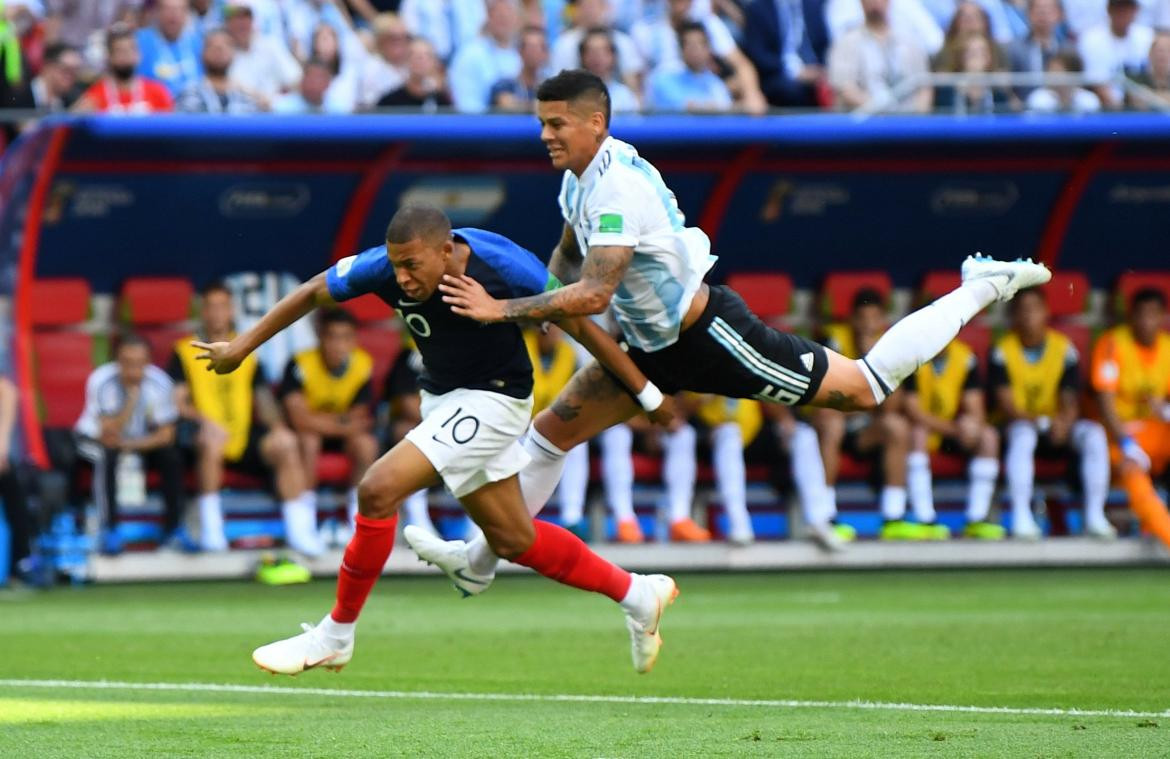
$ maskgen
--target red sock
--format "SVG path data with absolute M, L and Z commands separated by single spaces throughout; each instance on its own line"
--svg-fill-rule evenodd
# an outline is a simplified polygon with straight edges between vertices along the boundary
M 397 522 L 397 515 L 383 520 L 371 519 L 359 514 L 355 518 L 355 533 L 346 548 L 339 573 L 335 606 L 331 614 L 333 621 L 341 623 L 351 623 L 356 620 L 366 600 L 392 552 Z
M 570 586 L 584 590 L 602 593 L 618 603 L 627 595 L 631 584 L 631 577 L 629 573 L 605 560 L 590 550 L 585 543 L 568 530 L 542 520 L 534 520 L 536 537 L 531 547 L 523 554 L 512 561 L 531 568 L 549 578 Z

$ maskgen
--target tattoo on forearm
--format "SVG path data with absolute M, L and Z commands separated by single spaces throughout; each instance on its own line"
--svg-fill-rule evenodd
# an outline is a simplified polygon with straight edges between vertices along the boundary
M 834 390 L 830 392 L 823 405 L 828 408 L 846 412 L 864 410 L 865 407 L 860 404 L 851 396 L 847 395 L 843 392 Z
M 556 321 L 567 317 L 591 314 L 589 293 L 581 287 L 571 286 L 523 298 L 511 299 L 504 302 L 504 312 L 506 321 L 527 320 L 539 321 L 548 320 Z

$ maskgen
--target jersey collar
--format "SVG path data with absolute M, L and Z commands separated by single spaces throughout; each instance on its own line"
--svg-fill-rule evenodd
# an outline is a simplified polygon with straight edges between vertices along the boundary
M 580 177 L 580 182 L 584 184 L 591 180 L 598 171 L 602 160 L 602 156 L 606 153 L 611 144 L 615 141 L 611 134 L 600 144 L 597 152 L 592 160 Z

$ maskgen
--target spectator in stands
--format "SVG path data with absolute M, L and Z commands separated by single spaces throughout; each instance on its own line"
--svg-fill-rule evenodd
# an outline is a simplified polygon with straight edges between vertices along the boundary
M 913 41 L 929 56 L 934 57 L 941 49 L 944 42 L 943 30 L 921 0 L 889 0 L 887 12 L 887 23 L 897 37 Z M 835 42 L 840 39 L 849 31 L 864 25 L 866 14 L 862 3 L 857 0 L 826 0 L 824 7 L 825 20 L 829 33 L 829 40 Z
M 168 370 L 175 383 L 175 397 L 181 419 L 181 439 L 193 438 L 196 461 L 198 502 L 201 530 L 199 545 L 206 551 L 228 550 L 220 491 L 226 469 L 256 476 L 274 478 L 284 521 L 287 541 L 293 549 L 310 556 L 322 552 L 311 497 L 306 490 L 297 440 L 286 424 L 256 356 L 249 356 L 235 372 L 221 375 L 210 372 L 198 357 L 205 351 L 192 342 L 230 340 L 234 333 L 234 306 L 231 293 L 222 283 L 213 283 L 202 291 L 200 333 L 177 340 Z
M 639 51 L 647 63 L 647 71 L 682 69 L 684 65 L 680 42 L 684 24 L 699 23 L 706 32 L 709 50 L 713 51 L 712 69 L 726 80 L 734 99 L 749 113 L 763 113 L 768 105 L 760 89 L 759 78 L 751 61 L 742 53 L 725 25 L 711 10 L 709 5 L 705 8 L 697 8 L 692 0 L 670 0 L 666 16 L 655 22 L 643 21 L 634 26 L 631 35 L 639 47 Z
M 283 13 L 286 39 L 292 52 L 300 61 L 305 62 L 316 55 L 315 48 L 315 38 L 321 25 L 330 27 L 335 33 L 340 58 L 349 51 L 351 43 L 356 43 L 361 47 L 347 15 L 338 0 L 282 0 L 281 6 Z
M 452 106 L 452 100 L 446 89 L 441 65 L 429 41 L 419 38 L 410 42 L 410 54 L 407 80 L 400 87 L 383 96 L 377 104 L 380 108 L 401 107 L 417 108 L 427 112 L 433 112 L 439 108 Z
M 545 330 L 527 329 L 524 336 L 533 368 L 533 417 L 554 402 L 578 368 L 578 354 L 557 326 L 552 326 Z M 588 443 L 583 443 L 569 451 L 565 459 L 565 468 L 556 491 L 562 525 L 584 540 L 589 539 L 589 527 L 584 511 L 589 481 L 589 464 Z
M 17 387 L 6 377 L 0 376 L 0 502 L 3 508 L 3 517 L 8 525 L 10 535 L 9 546 L 9 573 L 31 584 L 37 584 L 34 568 L 35 561 L 31 553 L 32 530 L 26 487 L 20 472 L 14 449 L 19 395 Z
M 638 96 L 617 77 L 616 62 L 616 50 L 611 32 L 607 29 L 599 27 L 590 30 L 582 37 L 580 47 L 580 56 L 583 68 L 599 77 L 605 83 L 609 93 L 611 109 L 612 113 L 623 113 L 636 112 L 642 108 Z
M 158 0 L 155 9 L 155 21 L 153 25 L 138 30 L 137 35 L 141 56 L 137 73 L 163 83 L 175 99 L 188 86 L 197 85 L 202 75 L 200 41 L 197 32 L 188 26 L 189 0 Z
M 346 103 L 332 100 L 327 97 L 333 78 L 333 67 L 320 59 L 310 59 L 304 66 L 298 91 L 279 96 L 272 104 L 272 112 L 279 114 L 344 114 L 352 112 Z
M 212 29 L 204 37 L 202 62 L 204 77 L 198 84 L 188 87 L 181 95 L 177 104 L 177 110 L 192 113 L 213 113 L 234 115 L 255 113 L 261 110 L 259 99 L 231 80 L 229 74 L 234 54 L 234 49 L 231 36 L 224 29 Z
M 713 60 L 706 30 L 700 23 L 688 22 L 679 27 L 679 36 L 683 58 L 683 66 L 656 70 L 651 76 L 648 89 L 648 107 L 654 111 L 727 112 L 732 108 L 731 95 L 723 81 L 712 71 Z
M 743 38 L 744 51 L 758 71 L 759 85 L 769 104 L 778 107 L 815 107 L 818 103 L 817 85 L 825 79 L 825 64 L 830 37 L 824 20 L 824 0 L 754 0 L 747 7 Z
M 340 38 L 332 26 L 322 23 L 316 27 L 312 38 L 310 57 L 325 62 L 331 69 L 333 77 L 325 99 L 346 112 L 352 112 L 356 109 L 358 102 L 359 72 L 365 58 L 359 62 L 354 55 L 347 55 L 341 48 Z
M 378 16 L 389 13 L 397 13 L 402 0 L 345 0 L 347 6 L 356 26 L 360 28 L 365 26 L 376 27 Z
M 75 426 L 78 456 L 93 466 L 93 498 L 102 519 L 101 551 L 109 555 L 121 554 L 123 542 L 118 532 L 120 496 L 128 502 L 145 503 L 145 473 L 147 466 L 160 473 L 165 506 L 164 529 L 165 543 L 175 540 L 183 544 L 188 542 L 180 526 L 183 513 L 183 464 L 176 443 L 175 430 L 178 414 L 174 401 L 174 385 L 166 372 L 150 363 L 150 349 L 146 340 L 129 334 L 120 340 L 115 352 L 115 360 L 96 368 L 86 381 L 85 406 Z M 133 456 L 129 468 L 124 459 Z
M 937 110 L 959 114 L 989 114 L 1007 110 L 1013 100 L 1006 88 L 988 85 L 979 81 L 966 84 L 938 87 L 935 98 L 935 106 Z M 953 73 L 974 74 L 985 74 L 1004 70 L 996 66 L 992 48 L 993 42 L 981 35 L 968 35 L 962 42 Z
M 487 17 L 485 2 L 467 2 L 463 0 L 402 0 L 399 12 L 409 31 L 414 36 L 421 37 L 430 41 L 436 54 L 445 64 L 449 64 L 458 50 L 480 34 Z
M 1049 327 L 1047 302 L 1042 289 L 1020 291 L 1010 303 L 1012 331 L 999 340 L 990 355 L 989 382 L 999 414 L 1006 424 L 1004 464 L 1012 512 L 1012 536 L 1036 540 L 1042 533 L 1031 512 L 1036 457 L 1067 458 L 1072 451 L 1079 455 L 1085 514 L 1085 533 L 1108 540 L 1117 534 L 1104 515 L 1110 475 L 1108 444 L 1104 428 L 1099 423 L 1080 418 L 1080 369 L 1078 352 L 1067 337 Z
M 985 39 L 991 47 L 995 69 L 1005 68 L 1007 64 L 1004 53 L 994 41 L 991 35 L 989 15 L 983 7 L 973 0 L 962 0 L 956 7 L 955 13 L 947 30 L 943 46 L 933 61 L 933 66 L 936 71 L 954 72 L 963 70 L 963 55 L 968 39 L 973 36 Z
M 45 0 L 46 12 L 46 37 L 48 42 L 59 41 L 81 52 L 85 61 L 87 73 L 95 74 L 105 69 L 105 43 L 106 31 L 118 22 L 134 27 L 144 0 Z
M 616 60 L 615 71 L 627 87 L 636 92 L 641 90 L 642 78 L 646 71 L 646 65 L 635 42 L 630 35 L 614 27 L 612 23 L 613 12 L 610 0 L 576 0 L 572 28 L 563 31 L 555 40 L 552 47 L 550 70 L 556 72 L 567 69 L 583 68 L 581 53 L 581 44 L 587 32 L 593 29 L 602 28 L 611 31 Z
M 1028 15 L 1030 31 L 1026 37 L 1015 40 L 1007 46 L 1007 54 L 1011 70 L 1015 72 L 1040 73 L 1049 71 L 1049 61 L 1070 50 L 1064 31 L 1062 10 L 1060 0 L 1028 0 Z M 1026 99 L 1035 86 L 1016 87 L 1017 98 Z
M 1078 40 L 1091 28 L 1107 24 L 1109 19 L 1107 0 L 1062 0 L 1068 28 L 1072 37 Z M 1163 0 L 1137 0 L 1138 8 L 1137 23 L 1160 30 L 1170 28 L 1170 6 Z
M 1101 110 L 1100 98 L 1093 92 L 1085 88 L 1072 85 L 1054 85 L 1035 89 L 1027 96 L 1026 107 L 1028 111 L 1042 113 L 1095 113 Z M 1071 48 L 1049 58 L 1045 68 L 1048 73 L 1061 74 L 1080 74 L 1083 70 L 1083 63 L 1075 50 Z
M 969 457 L 965 537 L 999 541 L 1006 533 L 1001 526 L 988 520 L 999 472 L 1000 434 L 988 423 L 983 383 L 976 355 L 966 343 L 957 338 L 937 357 L 920 368 L 904 383 L 906 413 L 914 425 L 912 443 L 914 454 L 921 456 L 937 451 Z M 912 487 L 912 499 L 932 498 L 932 488 Z
M 828 75 L 838 106 L 846 110 L 864 108 L 875 111 L 888 110 L 916 112 L 928 112 L 932 102 L 932 89 L 927 85 L 907 91 L 902 86 L 904 82 L 927 73 L 929 69 L 926 52 L 911 38 L 904 38 L 889 23 L 888 12 L 889 0 L 861 0 L 865 13 L 865 25 L 847 32 L 840 38 L 835 40 L 829 52 Z
M 549 50 L 546 32 L 543 28 L 536 26 L 526 26 L 521 33 L 519 47 L 520 58 L 522 63 L 520 73 L 514 78 L 501 80 L 493 85 L 491 92 L 491 104 L 493 108 L 509 111 L 531 112 L 534 106 L 536 88 L 548 73 Z
M 633 459 L 634 430 L 628 422 L 610 427 L 598 437 L 601 450 L 602 482 L 605 500 L 615 522 L 615 537 L 617 542 L 627 544 L 640 544 L 646 540 L 635 512 L 633 504 L 634 470 Z
M 1170 334 L 1164 329 L 1167 307 L 1166 295 L 1157 289 L 1140 289 L 1132 295 L 1126 323 L 1111 329 L 1099 338 L 1093 352 L 1091 379 L 1101 415 L 1111 441 L 1111 459 L 1130 504 L 1143 529 L 1170 548 L 1170 515 L 1165 504 L 1155 490 L 1151 478 L 1164 476 L 1170 461 Z
M 131 27 L 116 23 L 107 33 L 106 45 L 107 53 L 107 75 L 94 82 L 74 105 L 74 110 L 81 112 L 96 112 L 130 114 L 141 114 L 173 111 L 173 103 L 170 93 L 161 83 L 135 73 L 139 66 L 140 56 L 135 32 Z
M 880 535 L 885 540 L 928 540 L 948 537 L 944 527 L 934 525 L 934 514 L 915 507 L 918 523 L 906 522 L 908 456 L 910 449 L 910 425 L 895 403 L 884 403 L 876 412 L 847 414 L 828 409 L 817 409 L 811 412 L 810 419 L 819 437 L 827 487 L 835 488 L 843 450 L 854 456 L 865 458 L 879 457 L 883 483 L 879 499 L 879 506 L 884 522 Z M 888 326 L 886 305 L 880 292 L 864 287 L 854 295 L 848 323 L 829 324 L 825 330 L 825 345 L 849 358 L 855 359 L 865 355 Z
M 223 26 L 223 17 L 221 3 L 216 0 L 190 0 L 189 21 L 188 19 L 189 28 L 193 30 L 198 38 L 202 39 L 212 30 Z
M 483 34 L 467 42 L 455 52 L 448 73 L 451 92 L 456 107 L 460 112 L 471 113 L 483 112 L 489 107 L 492 86 L 500 80 L 514 78 L 520 73 L 522 62 L 515 46 L 518 18 L 516 0 L 487 0 L 488 15 Z
M 13 109 L 31 109 L 35 107 L 34 97 L 30 87 L 32 72 L 20 45 L 20 39 L 3 14 L 3 6 L 0 2 L 0 108 Z M 0 125 L 0 136 L 6 141 L 15 135 L 15 125 L 11 124 Z
M 75 49 L 63 43 L 56 42 L 46 45 L 41 73 L 31 81 L 31 89 L 36 108 L 41 111 L 56 112 L 67 110 L 80 96 L 79 79 L 83 65 L 80 53 Z
M 380 98 L 401 86 L 406 80 L 410 54 L 410 36 L 401 18 L 393 13 L 381 13 L 373 19 L 374 53 L 368 57 L 362 71 L 359 93 L 359 102 L 362 107 L 367 108 L 374 106 Z
M 422 358 L 408 331 L 403 330 L 404 344 L 384 382 L 382 406 L 388 414 L 385 419 L 379 419 L 379 427 L 383 432 L 383 450 L 388 450 L 403 439 L 407 433 L 421 422 L 421 399 L 419 389 L 419 378 L 423 369 Z M 401 508 L 407 524 L 419 526 L 434 534 L 439 534 L 430 517 L 427 490 L 420 490 L 408 497 Z
M 301 78 L 302 69 L 280 36 L 260 34 L 257 30 L 255 22 L 254 0 L 227 0 L 224 10 L 225 26 L 232 38 L 236 49 L 228 78 L 262 99 L 262 103 L 267 108 L 275 97 L 296 87 Z
M 1090 28 L 1079 38 L 1079 51 L 1084 62 L 1086 78 L 1106 109 L 1116 111 L 1124 106 L 1124 92 L 1116 82 L 1128 72 L 1137 73 L 1145 63 L 1154 39 L 1154 29 L 1136 22 L 1138 8 L 1136 0 L 1108 0 L 1108 23 Z
M 1134 79 L 1149 89 L 1154 97 L 1161 101 L 1163 107 L 1170 106 L 1170 33 L 1160 31 L 1151 44 L 1146 69 Z M 1158 104 L 1135 98 L 1130 102 L 1134 108 L 1143 109 L 1149 109 Z
M 9 30 L 17 39 L 30 66 L 30 77 L 38 73 L 42 65 L 45 42 L 44 18 L 45 12 L 42 0 L 5 0 L 3 16 Z
M 279 391 L 288 419 L 299 439 L 307 490 L 315 514 L 318 458 L 323 450 L 344 453 L 350 464 L 350 486 L 346 498 L 348 521 L 352 524 L 357 512 L 357 484 L 379 454 L 377 440 L 373 434 L 372 356 L 357 345 L 357 321 L 347 310 L 333 309 L 321 313 L 318 328 L 319 346 L 296 354 L 288 363 Z
M 789 407 L 778 404 L 765 404 L 761 409 L 774 429 L 775 437 L 788 453 L 793 486 L 801 503 L 802 515 L 814 541 L 827 551 L 841 550 L 845 544 L 856 540 L 856 530 L 851 526 L 837 521 L 836 491 L 826 483 L 826 471 L 817 432 L 804 414 L 798 418 Z

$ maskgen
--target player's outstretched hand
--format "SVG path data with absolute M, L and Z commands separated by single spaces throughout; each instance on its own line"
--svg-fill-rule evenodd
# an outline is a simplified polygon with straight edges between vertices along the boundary
M 468 317 L 483 323 L 501 322 L 505 320 L 502 302 L 490 296 L 480 283 L 466 275 L 455 276 L 444 275 L 438 289 L 443 293 L 443 301 L 451 306 L 452 312 L 458 315 Z
M 671 428 L 676 417 L 675 402 L 673 396 L 665 396 L 663 401 L 653 412 L 647 412 L 647 415 L 651 422 L 662 427 Z
M 209 343 L 198 341 L 192 341 L 191 345 L 205 352 L 196 356 L 196 360 L 204 360 L 208 361 L 207 370 L 216 372 L 218 374 L 227 374 L 239 367 L 245 357 L 235 355 L 231 343 L 222 341 Z

